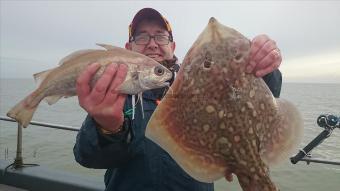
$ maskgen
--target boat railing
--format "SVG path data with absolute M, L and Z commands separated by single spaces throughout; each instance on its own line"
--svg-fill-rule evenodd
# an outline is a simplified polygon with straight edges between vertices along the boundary
M 317 125 L 322 128 L 324 129 L 321 133 L 310 142 L 302 149 L 300 149 L 298 153 L 294 156 L 290 158 L 291 163 L 294 164 L 298 163 L 300 161 L 306 161 L 309 165 L 311 162 L 318 163 L 336 165 L 340 165 L 340 161 L 332 161 L 320 159 L 316 159 L 312 157 L 311 152 L 314 148 L 321 144 L 325 139 L 329 138 L 332 133 L 334 129 L 340 129 L 340 117 L 334 116 L 336 115 L 326 114 L 327 115 L 321 114 L 317 119 Z
M 63 171 L 59 171 L 54 169 L 49 169 L 44 167 L 37 164 L 26 164 L 23 162 L 22 151 L 22 131 L 23 127 L 18 123 L 17 134 L 17 149 L 15 158 L 13 163 L 9 163 L 5 161 L 0 160 L 0 187 L 3 183 L 8 186 L 30 190 L 43 191 L 47 190 L 54 191 L 64 190 L 67 191 L 100 191 L 105 189 L 104 183 L 86 176 L 78 176 L 72 173 L 68 173 Z M 35 121 L 31 121 L 29 125 L 37 126 L 41 126 L 49 128 L 71 131 L 79 132 L 79 128 L 68 126 L 56 124 L 39 122 Z M 17 122 L 11 118 L 0 116 L 0 121 Z M 30 166 L 40 166 L 35 168 L 22 168 L 25 167 L 29 167 Z
M 6 117 L 0 116 L 0 120 L 5 121 L 11 122 L 15 122 L 18 124 L 17 133 L 17 147 L 16 156 L 13 163 L 8 166 L 5 170 L 10 167 L 12 166 L 16 169 L 21 168 L 25 166 L 37 166 L 37 164 L 24 164 L 22 154 L 22 131 L 23 127 L 18 123 L 14 120 L 10 118 Z M 79 128 L 74 127 L 70 126 L 61 125 L 57 124 L 47 123 L 35 121 L 31 121 L 30 124 L 36 126 L 40 126 L 57 129 L 63 130 L 74 131 L 79 131 Z

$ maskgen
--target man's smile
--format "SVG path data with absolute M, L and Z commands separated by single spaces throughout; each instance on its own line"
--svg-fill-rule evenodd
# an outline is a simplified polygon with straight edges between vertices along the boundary
M 162 55 L 161 54 L 153 53 L 149 53 L 151 54 L 146 54 L 146 56 L 147 56 L 154 59 L 157 58 L 162 57 Z

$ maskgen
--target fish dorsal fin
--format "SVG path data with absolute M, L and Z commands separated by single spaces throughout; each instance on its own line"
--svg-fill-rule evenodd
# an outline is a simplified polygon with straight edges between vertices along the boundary
M 42 83 L 42 82 L 48 75 L 53 69 L 48 69 L 50 70 L 47 70 L 37 73 L 33 75 L 34 79 L 38 86 Z
M 113 50 L 117 48 L 117 47 L 110 45 L 101 43 L 97 43 L 95 44 L 106 49 L 107 50 Z
M 89 49 L 85 49 L 87 50 L 82 50 L 76 51 L 61 59 L 58 65 L 63 65 L 68 63 L 69 60 L 70 62 L 70 60 L 85 54 L 96 51 L 97 50 Z

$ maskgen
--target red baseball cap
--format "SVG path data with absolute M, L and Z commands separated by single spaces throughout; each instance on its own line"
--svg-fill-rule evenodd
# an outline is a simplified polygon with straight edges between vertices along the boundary
M 129 26 L 129 41 L 131 41 L 136 29 L 136 28 L 140 22 L 146 19 L 151 19 L 161 21 L 159 22 L 164 25 L 162 26 L 169 32 L 170 36 L 170 40 L 172 41 L 173 39 L 171 26 L 170 25 L 166 18 L 161 15 L 158 11 L 152 8 L 144 8 L 140 10 L 139 10 L 134 17 L 130 25 Z

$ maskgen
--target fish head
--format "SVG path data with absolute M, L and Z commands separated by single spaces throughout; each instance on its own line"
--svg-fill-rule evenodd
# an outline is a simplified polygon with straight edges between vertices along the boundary
M 182 67 L 184 80 L 192 80 L 187 78 L 190 76 L 197 76 L 206 79 L 213 79 L 209 76 L 225 76 L 224 81 L 231 81 L 236 79 L 240 75 L 244 75 L 246 66 L 248 64 L 249 60 L 250 47 L 251 43 L 247 38 L 237 31 L 221 24 L 213 17 L 211 17 L 206 27 L 196 40 L 184 59 Z M 193 75 L 198 73 L 201 75 Z
M 126 77 L 124 81 L 117 90 L 122 93 L 133 95 L 143 92 L 147 90 L 155 89 L 167 86 L 169 86 L 169 81 L 172 77 L 172 72 L 164 66 L 152 59 L 144 55 L 137 53 L 132 53 L 137 57 L 126 62 L 129 69 Z
M 170 85 L 168 81 L 172 78 L 172 72 L 167 68 L 159 63 L 155 61 L 156 63 L 145 68 L 145 69 L 138 71 L 138 82 L 140 86 L 143 90 L 147 90 L 160 88 L 163 87 L 168 86 Z

